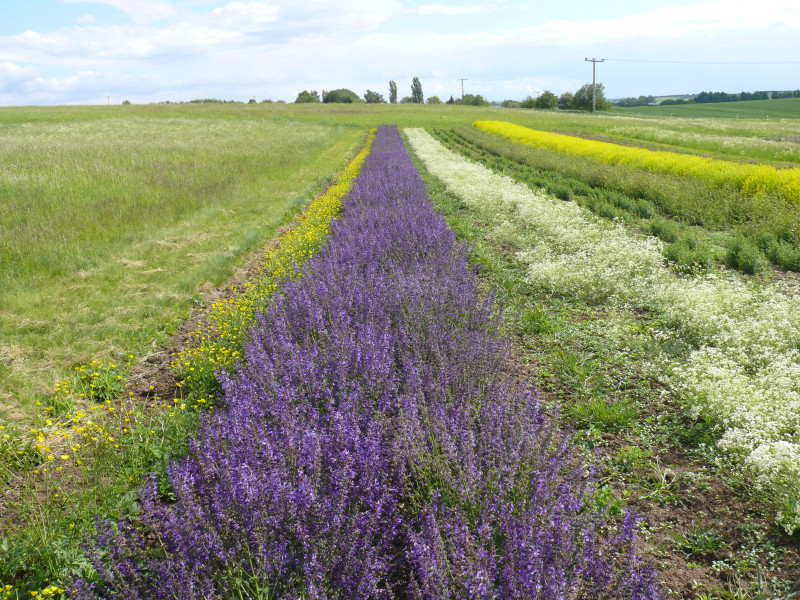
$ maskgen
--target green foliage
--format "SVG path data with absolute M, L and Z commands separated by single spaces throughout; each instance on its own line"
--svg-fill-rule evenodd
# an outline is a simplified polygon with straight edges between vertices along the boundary
M 460 104 L 468 106 L 489 106 L 490 104 L 487 100 L 480 95 L 465 94 L 462 99 L 456 100 L 456 104 Z
M 574 196 L 572 188 L 568 184 L 558 183 L 553 185 L 547 186 L 547 192 L 561 200 L 568 201 L 572 200 Z
M 442 104 L 444 103 L 442 101 L 438 96 L 434 95 L 433 96 L 429 96 L 426 101 L 427 104 L 435 105 Z
M 534 102 L 535 108 L 540 109 L 553 109 L 557 108 L 558 104 L 558 97 L 548 89 L 543 92 L 538 96 Z
M 130 362 L 122 363 L 94 360 L 87 364 L 74 367 L 74 371 L 71 378 L 56 386 L 54 401 L 57 402 L 62 398 L 71 396 L 94 402 L 105 402 L 122 396 L 125 391 L 125 383 L 130 365 Z
M 509 99 L 502 101 L 501 106 L 504 108 L 519 108 L 521 107 L 521 103 L 513 100 L 507 100 Z
M 657 217 L 650 223 L 650 230 L 651 234 L 668 243 L 676 243 L 684 228 L 680 224 L 675 221 L 661 217 Z
M 768 232 L 762 232 L 755 237 L 753 241 L 758 248 L 763 252 L 770 262 L 785 269 L 793 271 L 800 271 L 800 248 L 786 239 L 782 239 L 774 233 Z
M 520 315 L 517 328 L 519 334 L 523 336 L 544 334 L 552 332 L 554 328 L 553 323 L 543 304 L 537 304 L 532 307 L 527 309 Z
M 764 253 L 757 245 L 746 239 L 742 238 L 735 238 L 729 246 L 726 258 L 726 264 L 731 268 L 740 270 L 746 273 L 753 274 L 761 272 L 768 268 L 769 263 Z
M 319 93 L 315 90 L 307 91 L 309 90 L 304 90 L 299 93 L 294 103 L 317 103 L 321 102 Z
M 592 111 L 593 103 L 593 84 L 584 84 L 573 96 L 570 108 L 586 111 Z M 597 83 L 594 92 L 596 96 L 595 101 L 595 107 L 597 111 L 610 111 L 612 107 L 611 103 L 605 98 L 604 87 L 603 83 Z
M 588 208 L 593 212 L 598 215 L 605 218 L 612 219 L 623 217 L 624 212 L 616 207 L 603 196 L 593 195 L 590 198 L 587 204 Z
M 520 103 L 520 108 L 531 109 L 536 107 L 536 102 L 533 97 L 529 95 L 523 99 Z
M 558 99 L 557 108 L 563 110 L 568 110 L 573 108 L 574 95 L 569 92 L 565 92 L 560 95 Z
M 385 98 L 379 93 L 368 89 L 364 95 L 364 100 L 369 104 L 375 104 L 386 103 Z
M 597 510 L 605 510 L 610 517 L 619 517 L 623 515 L 627 507 L 627 502 L 624 496 L 619 499 L 614 492 L 614 488 L 610 485 L 606 484 L 596 488 L 592 495 Z
M 414 103 L 418 103 L 420 104 L 424 102 L 424 98 L 421 83 L 418 77 L 414 77 L 412 80 L 411 91 L 411 101 Z
M 637 473 L 642 471 L 649 465 L 653 455 L 650 450 L 644 449 L 639 446 L 626 446 L 621 447 L 614 459 L 614 463 L 617 469 L 623 473 Z
M 601 395 L 593 395 L 587 398 L 576 400 L 565 408 L 566 416 L 579 428 L 597 427 L 603 431 L 618 432 L 633 425 L 641 414 L 639 408 L 629 399 L 622 398 L 615 400 Z
M 324 92 L 322 101 L 325 103 L 344 103 L 349 104 L 363 102 L 352 90 L 341 88 L 325 92 Z
M 715 261 L 713 250 L 708 244 L 699 242 L 696 236 L 689 232 L 685 232 L 680 235 L 676 241 L 665 249 L 665 257 L 676 266 L 679 271 L 695 273 L 706 273 L 712 271 L 714 267 Z
M 389 101 L 392 105 L 397 103 L 397 85 L 395 81 L 391 80 L 389 82 Z
M 676 549 L 688 557 L 704 557 L 717 555 L 719 551 L 727 546 L 721 534 L 712 526 L 703 526 L 700 522 L 695 522 L 678 533 L 673 536 L 675 541 Z
M 401 104 L 408 104 L 413 103 L 415 102 L 412 96 L 404 96 L 400 101 Z
M 32 439 L 23 435 L 16 424 L 0 418 L 0 486 L 6 484 L 14 473 L 28 470 L 40 464 L 44 458 L 36 448 Z

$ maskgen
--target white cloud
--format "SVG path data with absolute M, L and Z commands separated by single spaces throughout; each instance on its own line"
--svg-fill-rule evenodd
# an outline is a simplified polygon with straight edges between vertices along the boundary
M 468 14 L 479 14 L 489 12 L 489 7 L 476 5 L 470 6 L 448 5 L 443 4 L 426 4 L 413 11 L 424 16 L 433 16 L 437 15 L 452 16 Z
M 521 30 L 526 39 L 538 45 L 553 44 L 560 46 L 587 46 L 624 40 L 649 39 L 695 39 L 699 36 L 720 33 L 734 33 L 750 30 L 766 30 L 776 27 L 785 27 L 800 29 L 800 4 L 783 0 L 764 0 L 757 3 L 742 3 L 725 0 L 709 0 L 702 2 L 674 6 L 640 14 L 590 22 L 581 22 L 573 20 L 554 21 L 543 25 Z
M 125 10 L 133 19 L 126 24 L 102 25 L 86 16 L 57 31 L 0 36 L 0 81 L 3 103 L 23 103 L 26 97 L 43 102 L 68 102 L 88 97 L 105 99 L 106 92 L 132 81 L 129 93 L 119 88 L 126 97 L 185 99 L 196 97 L 265 97 L 293 99 L 301 89 L 349 87 L 360 94 L 366 88 L 381 90 L 393 78 L 406 94 L 412 76 L 421 76 L 426 94 L 460 95 L 459 77 L 468 77 L 467 90 L 491 99 L 518 98 L 547 88 L 557 92 L 576 88 L 587 75 L 583 56 L 676 60 L 724 60 L 725 43 L 758 60 L 780 60 L 800 50 L 800 6 L 792 0 L 762 0 L 758 5 L 707 0 L 623 17 L 587 22 L 570 19 L 502 30 L 489 28 L 490 19 L 477 19 L 473 28 L 464 27 L 454 34 L 446 25 L 450 16 L 481 13 L 484 5 L 431 3 L 413 8 L 396 0 L 303 0 L 228 0 L 167 2 L 163 0 L 96 0 Z M 410 15 L 421 15 L 429 26 L 402 30 Z M 73 76 L 31 80 L 56 68 Z M 752 89 L 779 89 L 783 83 L 753 84 Z M 657 89 L 634 89 L 620 94 L 657 93 Z M 604 75 L 621 63 L 608 63 L 603 69 Z M 645 81 L 633 81 L 628 85 L 647 87 Z M 689 85 L 688 75 L 675 89 Z M 532 23 L 529 12 L 523 22 Z
M 79 25 L 91 25 L 96 23 L 96 18 L 91 15 L 85 15 L 74 19 L 73 22 Z
M 132 20 L 137 23 L 146 23 L 155 22 L 172 17 L 177 15 L 177 11 L 169 0 L 65 0 L 69 2 L 80 3 L 89 3 L 100 4 L 114 7 L 127 13 Z
M 22 67 L 14 63 L 6 62 L 0 63 L 0 92 L 11 89 L 19 85 L 36 77 L 37 73 L 37 69 L 33 67 Z
M 216 28 L 245 32 L 260 31 L 266 24 L 274 23 L 277 19 L 280 8 L 275 5 L 271 5 L 261 2 L 250 2 L 246 3 L 236 1 L 219 8 L 214 9 L 201 20 Z

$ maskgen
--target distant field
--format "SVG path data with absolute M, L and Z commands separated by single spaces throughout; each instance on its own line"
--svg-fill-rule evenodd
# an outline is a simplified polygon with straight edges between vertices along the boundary
M 671 99 L 673 100 L 682 99 L 689 100 L 687 99 L 691 98 L 695 96 L 692 94 L 682 94 L 684 95 L 661 96 L 655 97 L 656 101 L 660 102 Z
M 645 106 L 625 108 L 621 107 L 615 107 L 613 112 L 621 114 L 633 114 L 667 116 L 708 118 L 773 119 L 779 118 L 786 119 L 800 118 L 800 98 L 784 98 L 773 100 L 759 100 L 719 103 L 657 106 Z

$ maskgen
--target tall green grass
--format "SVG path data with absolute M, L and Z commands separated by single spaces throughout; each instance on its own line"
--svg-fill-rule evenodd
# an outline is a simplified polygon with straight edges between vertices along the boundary
M 94 359 L 146 354 L 187 316 L 192 302 L 200 299 L 204 286 L 224 284 L 244 255 L 258 248 L 340 169 L 363 140 L 364 132 L 342 126 L 260 119 L 246 113 L 220 118 L 197 118 L 188 110 L 182 117 L 147 113 L 78 120 L 66 109 L 63 122 L 36 119 L 40 111 L 32 110 L 30 122 L 0 128 L 0 314 L 0 415 L 36 414 L 36 401 L 45 400 L 73 365 Z

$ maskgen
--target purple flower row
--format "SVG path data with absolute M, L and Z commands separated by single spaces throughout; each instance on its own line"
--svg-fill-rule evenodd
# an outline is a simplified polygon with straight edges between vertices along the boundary
M 502 374 L 508 348 L 497 334 L 494 302 L 479 295 L 466 252 L 428 201 L 425 187 L 394 127 L 381 127 L 324 250 L 307 264 L 305 276 L 284 282 L 271 307 L 260 313 L 236 376 L 222 377 L 224 404 L 200 427 L 190 457 L 169 469 L 177 502 L 160 504 L 153 481 L 142 488 L 144 526 L 105 522 L 90 552 L 98 574 L 96 582 L 77 581 L 72 592 L 76 598 L 185 599 L 205 598 L 478 599 L 657 599 L 654 571 L 643 563 L 635 548 L 635 521 L 630 515 L 615 529 L 594 506 L 591 481 L 569 443 L 532 395 Z

